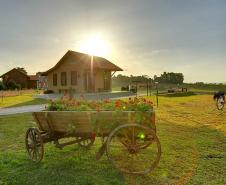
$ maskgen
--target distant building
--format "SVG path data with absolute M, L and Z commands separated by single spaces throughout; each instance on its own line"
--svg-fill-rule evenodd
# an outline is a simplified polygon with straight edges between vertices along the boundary
M 117 66 L 104 58 L 95 56 L 93 56 L 93 63 L 91 62 L 92 58 L 90 55 L 69 50 L 60 60 L 55 66 L 42 74 L 42 75 L 47 76 L 48 86 L 48 90 L 52 90 L 55 92 L 63 93 L 71 91 L 74 92 L 96 92 L 111 91 L 112 81 L 111 83 L 112 72 L 121 71 L 123 70 Z
M 3 83 L 6 84 L 10 82 L 13 82 L 20 85 L 22 89 L 36 89 L 37 87 L 37 76 L 35 75 L 28 75 L 23 71 L 22 71 L 17 68 L 13 68 L 13 69 L 7 72 L 1 76 L 0 77 L 1 78 L 2 78 Z
M 39 72 L 37 74 L 36 72 L 37 80 L 37 87 L 38 89 L 47 90 L 48 88 L 47 77 L 45 76 L 40 75 L 43 73 Z
M 37 83 L 38 79 L 36 75 L 28 75 L 29 79 L 28 80 L 28 88 L 37 89 Z

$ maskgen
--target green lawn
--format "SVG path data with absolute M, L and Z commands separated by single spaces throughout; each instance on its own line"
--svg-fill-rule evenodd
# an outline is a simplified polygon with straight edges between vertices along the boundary
M 24 95 L 20 95 L 11 97 L 4 97 L 2 101 L 2 98 L 0 98 L 0 106 L 1 108 L 8 107 L 15 107 L 28 105 L 32 105 L 43 104 L 47 103 L 47 100 L 38 98 L 35 98 L 35 94 L 22 94 Z
M 162 157 L 158 167 L 153 172 L 148 175 L 140 176 L 134 176 L 120 173 L 110 164 L 105 156 L 99 161 L 95 161 L 95 155 L 101 143 L 97 140 L 96 144 L 89 150 L 85 150 L 80 148 L 76 145 L 69 146 L 61 150 L 54 148 L 53 144 L 45 144 L 45 156 L 43 161 L 39 165 L 34 164 L 28 160 L 24 148 L 24 137 L 27 128 L 35 126 L 31 114 L 24 114 L 0 117 L 0 184 L 21 184 L 25 185 L 27 184 L 54 185 L 58 184 L 93 185 L 124 185 L 129 184 L 134 185 L 167 184 L 222 185 L 226 185 L 226 111 L 222 112 L 218 112 L 215 108 L 211 96 L 205 95 L 195 95 L 197 96 L 179 97 L 160 97 L 159 102 L 159 108 L 156 109 L 157 119 L 157 135 L 159 136 L 162 147 Z

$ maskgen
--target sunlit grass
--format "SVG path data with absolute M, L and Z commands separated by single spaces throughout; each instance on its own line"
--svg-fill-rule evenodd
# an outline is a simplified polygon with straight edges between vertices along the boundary
M 95 155 L 102 142 L 98 140 L 90 150 L 81 149 L 76 145 L 69 146 L 62 150 L 56 149 L 51 142 L 45 145 L 45 157 L 41 164 L 37 165 L 30 162 L 27 158 L 24 147 L 24 140 L 26 129 L 35 126 L 31 114 L 25 114 L 0 117 L 0 184 L 69 184 L 82 185 L 86 184 L 95 185 L 106 185 L 110 184 L 119 185 L 131 184 L 136 185 L 165 184 L 197 184 L 222 185 L 226 184 L 226 122 L 226 111 L 221 112 L 217 111 L 211 95 L 196 95 L 198 96 L 179 97 L 159 97 L 159 106 L 156 110 L 156 116 L 157 134 L 160 140 L 162 148 L 162 156 L 159 165 L 152 173 L 142 176 L 138 176 L 123 174 L 119 173 L 108 161 L 104 155 L 99 162 L 95 160 Z M 156 107 L 156 96 L 148 97 L 152 99 Z
M 28 105 L 44 104 L 48 101 L 43 99 L 37 98 L 36 99 L 34 94 L 23 94 L 25 95 L 21 95 L 10 97 L 6 97 L 2 98 L 4 99 L 0 98 L 0 108 L 9 107 L 14 107 Z

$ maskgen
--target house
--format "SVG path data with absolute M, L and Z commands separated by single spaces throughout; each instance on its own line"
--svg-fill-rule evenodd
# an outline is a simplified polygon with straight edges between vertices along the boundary
M 22 70 L 19 70 L 22 68 L 13 68 L 13 69 L 7 72 L 1 76 L 0 77 L 1 78 L 2 78 L 3 83 L 7 85 L 8 84 L 11 82 L 13 82 L 19 85 L 23 89 L 36 89 L 37 87 L 37 76 L 35 75 L 27 75 L 26 71 Z
M 79 92 L 77 93 L 96 92 L 107 92 L 111 91 L 112 81 L 111 83 L 112 72 L 122 71 L 122 69 L 104 58 L 95 56 L 91 56 L 87 54 L 82 53 L 69 50 L 59 61 L 56 65 L 47 71 L 41 74 L 47 77 L 48 85 L 48 89 L 58 93 L 73 92 L 71 93 Z

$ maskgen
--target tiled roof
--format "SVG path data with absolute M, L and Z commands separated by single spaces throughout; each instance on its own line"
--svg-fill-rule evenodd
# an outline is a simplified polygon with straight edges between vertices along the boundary
M 30 80 L 34 81 L 38 80 L 38 77 L 35 75 L 28 75 L 29 79 Z

